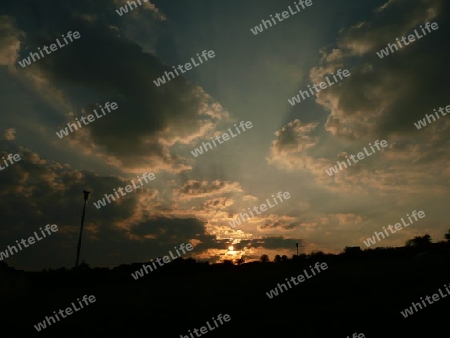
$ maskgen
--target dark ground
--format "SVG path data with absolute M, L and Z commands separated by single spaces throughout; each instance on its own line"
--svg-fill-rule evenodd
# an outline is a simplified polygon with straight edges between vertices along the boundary
M 20 272 L 0 263 L 0 271 L 3 324 L 10 335 L 52 337 L 174 337 L 188 334 L 188 329 L 199 328 L 218 314 L 229 314 L 232 320 L 201 336 L 214 337 L 347 337 L 356 332 L 364 333 L 366 337 L 438 337 L 449 336 L 443 324 L 448 315 L 450 297 L 442 299 L 405 319 L 399 312 L 426 295 L 431 295 L 450 281 L 450 261 L 449 246 L 434 247 L 426 250 L 409 250 L 405 248 L 365 252 L 353 255 L 315 255 L 279 263 L 249 263 L 238 266 L 225 264 L 210 265 L 180 259 L 136 280 L 130 276 L 141 264 L 113 269 L 95 269 L 61 270 L 42 272 Z M 267 298 L 266 293 L 287 277 L 296 276 L 316 262 L 327 262 L 328 269 L 272 299 Z M 47 315 L 64 308 L 85 294 L 96 296 L 96 302 L 39 332 L 33 327 Z

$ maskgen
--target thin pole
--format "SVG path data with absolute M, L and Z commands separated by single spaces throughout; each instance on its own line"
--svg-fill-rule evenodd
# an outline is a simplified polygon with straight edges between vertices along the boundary
M 77 250 L 77 254 L 75 267 L 78 267 L 79 257 L 81 247 L 82 233 L 84 220 L 85 216 L 85 212 L 87 200 L 89 192 L 85 191 L 83 191 L 84 195 L 84 201 L 85 199 L 83 210 L 81 223 L 81 227 L 79 237 L 78 245 Z

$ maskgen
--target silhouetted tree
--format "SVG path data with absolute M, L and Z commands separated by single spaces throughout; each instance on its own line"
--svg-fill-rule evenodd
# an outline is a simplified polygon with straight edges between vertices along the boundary
M 79 266 L 72 268 L 77 270 L 86 271 L 90 269 L 90 267 L 88 263 L 87 263 L 83 260 L 82 259 L 82 263 L 78 265 Z
M 408 240 L 405 244 L 406 246 L 415 247 L 421 247 L 426 246 L 431 244 L 431 236 L 428 234 L 423 235 L 425 236 L 417 236 L 412 239 Z
M 355 247 L 350 247 L 346 246 L 344 249 L 344 253 L 349 256 L 357 256 L 361 255 L 362 251 L 360 247 L 359 246 Z
M 279 263 L 281 262 L 281 256 L 280 255 L 276 255 L 274 259 L 274 262 Z
M 268 255 L 264 254 L 260 257 L 260 261 L 263 263 L 265 263 L 269 262 L 269 258 Z
M 236 259 L 236 264 L 239 265 L 243 264 L 245 261 L 246 260 L 242 257 L 238 259 Z
M 322 251 L 315 251 L 311 252 L 309 256 L 312 258 L 320 258 L 325 256 L 325 253 Z
M 448 232 L 444 235 L 446 236 L 444 236 L 447 241 L 450 242 L 450 230 L 448 230 Z
M 307 255 L 303 253 L 299 255 L 293 255 L 292 258 L 293 261 L 301 261 L 306 259 L 307 257 Z
M 283 262 L 288 262 L 288 257 L 286 255 L 282 255 L 281 260 Z

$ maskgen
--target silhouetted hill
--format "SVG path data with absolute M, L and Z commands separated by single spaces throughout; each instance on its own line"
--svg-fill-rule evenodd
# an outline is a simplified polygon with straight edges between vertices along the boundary
M 30 272 L 18 271 L 1 262 L 0 267 L 4 320 L 14 333 L 37 334 L 48 337 L 84 335 L 90 337 L 106 335 L 138 337 L 180 337 L 194 328 L 199 328 L 218 314 L 230 314 L 231 321 L 207 333 L 208 337 L 291 336 L 294 331 L 301 337 L 346 337 L 360 331 L 368 337 L 438 337 L 449 305 L 448 299 L 442 299 L 406 319 L 399 313 L 421 298 L 434 293 L 450 281 L 450 246 L 443 242 L 422 248 L 409 247 L 367 250 L 349 249 L 340 255 L 320 254 L 295 256 L 287 261 L 276 263 L 213 264 L 180 259 L 164 266 L 136 280 L 131 276 L 142 264 L 122 265 L 113 269 L 84 267 L 69 270 L 64 269 Z M 65 308 L 85 294 L 95 296 L 96 302 L 39 332 L 33 327 L 55 311 Z M 329 268 L 271 299 L 266 294 L 288 278 L 307 272 L 316 263 L 326 262 Z

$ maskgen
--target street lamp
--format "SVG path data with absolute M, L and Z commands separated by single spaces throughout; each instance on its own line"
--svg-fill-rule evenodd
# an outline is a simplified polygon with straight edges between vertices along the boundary
M 90 192 L 85 190 L 83 190 L 84 198 L 84 206 L 82 215 L 81 226 L 79 237 L 78 245 L 77 250 L 77 254 L 75 267 L 79 266 L 78 265 L 79 257 L 81 246 L 82 233 L 84 220 L 85 214 L 86 205 L 88 197 Z

